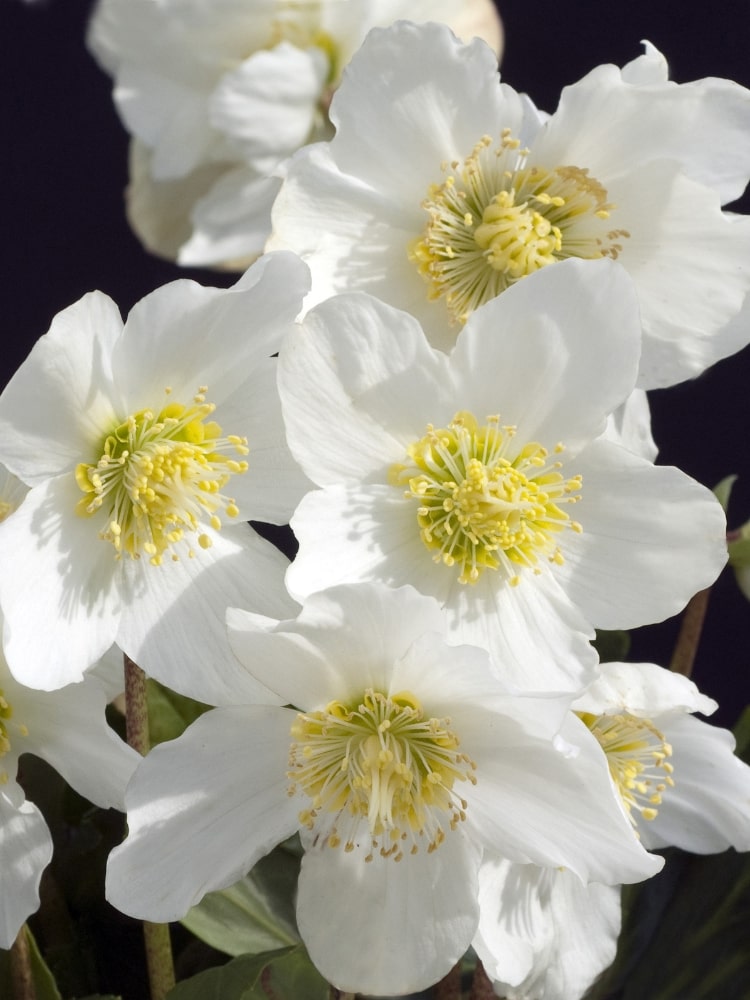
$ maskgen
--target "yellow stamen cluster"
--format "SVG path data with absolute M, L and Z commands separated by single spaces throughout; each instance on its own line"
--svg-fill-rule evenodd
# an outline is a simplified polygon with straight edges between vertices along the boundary
M 186 532 L 196 535 L 199 547 L 208 548 L 212 542 L 205 532 L 199 533 L 201 524 L 207 522 L 216 531 L 222 526 L 219 512 L 235 518 L 239 512 L 234 500 L 224 495 L 222 490 L 232 475 L 246 472 L 249 463 L 240 457 L 248 454 L 247 439 L 231 435 L 224 437 L 218 424 L 207 419 L 216 408 L 205 400 L 205 388 L 201 388 L 189 406 L 170 401 L 158 412 L 143 410 L 133 414 L 106 434 L 102 443 L 99 458 L 92 464 L 82 463 L 76 469 L 76 480 L 84 496 L 78 503 L 77 514 L 88 517 L 103 513 L 108 522 L 99 535 L 112 544 L 119 559 L 123 554 L 135 559 L 145 555 L 154 566 L 161 563 L 164 553 L 182 542 Z
M 13 717 L 13 709 L 7 700 L 2 689 L 0 689 L 0 759 L 7 755 L 11 748 L 11 742 L 9 730 L 10 721 Z M 18 723 L 13 723 L 14 737 L 19 736 L 23 737 L 28 736 L 28 730 L 25 725 Z M 4 768 L 0 767 L 0 785 L 6 784 L 9 779 L 8 773 Z
M 389 474 L 393 485 L 409 484 L 405 496 L 419 501 L 417 515 L 421 539 L 429 550 L 435 550 L 434 561 L 460 569 L 460 583 L 475 583 L 486 568 L 501 572 L 512 586 L 520 583 L 519 569 L 530 566 L 537 573 L 540 556 L 559 565 L 564 559 L 554 537 L 566 527 L 578 532 L 582 530 L 559 506 L 580 500 L 581 476 L 563 478 L 560 461 L 550 461 L 547 450 L 535 441 L 517 446 L 514 426 L 500 426 L 498 416 L 490 416 L 482 426 L 470 412 L 458 413 L 448 428 L 436 429 L 429 424 L 426 435 L 408 449 L 410 464 L 392 466 Z M 565 450 L 558 443 L 555 454 Z
M 550 169 L 527 165 L 530 153 L 505 129 L 497 146 L 489 136 L 483 136 L 465 160 L 440 165 L 446 180 L 431 187 L 422 205 L 429 217 L 424 233 L 411 244 L 407 253 L 429 285 L 429 299 L 444 299 L 453 320 L 464 323 L 475 308 L 501 293 L 516 281 L 556 261 L 572 256 L 588 259 L 619 256 L 627 230 L 611 228 L 608 219 L 615 206 L 608 202 L 605 187 L 584 168 L 564 165 Z
M 366 861 L 371 861 L 376 853 L 400 862 L 407 848 L 412 855 L 424 845 L 430 853 L 445 839 L 445 828 L 454 829 L 465 817 L 467 803 L 453 792 L 454 783 L 468 780 L 475 784 L 474 763 L 460 750 L 458 737 L 450 730 L 450 719 L 426 718 L 418 700 L 409 692 L 387 695 L 368 689 L 359 701 L 349 705 L 332 701 L 325 710 L 298 715 L 293 727 L 289 763 L 290 795 L 301 791 L 311 799 L 310 806 L 300 813 L 300 821 L 330 847 L 344 846 L 346 852 L 352 851 L 364 833 L 369 849 Z
M 672 748 L 663 735 L 650 720 L 636 717 L 628 713 L 601 715 L 579 712 L 579 716 L 596 738 L 606 755 L 610 774 L 624 804 L 633 827 L 637 827 L 637 815 L 646 821 L 651 821 L 657 816 L 663 793 L 674 784 L 672 776 L 673 768 L 669 760 L 672 754 Z

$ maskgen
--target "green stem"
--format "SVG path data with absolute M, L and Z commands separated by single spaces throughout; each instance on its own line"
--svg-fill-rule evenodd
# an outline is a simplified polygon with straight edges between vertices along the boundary
M 156 924 L 144 920 L 143 931 L 151 1000 L 164 1000 L 175 984 L 175 976 L 169 928 L 168 924 Z M 126 654 L 124 658 L 125 670 L 126 733 L 128 744 L 145 757 L 150 747 L 146 682 L 145 674 Z
M 688 603 L 684 612 L 676 644 L 670 664 L 671 670 L 689 677 L 691 676 L 704 622 L 710 594 L 710 587 L 695 594 Z
M 12 1000 L 36 1000 L 37 996 L 33 980 L 30 957 L 30 950 L 25 923 L 21 928 L 10 950 L 10 961 L 12 992 Z

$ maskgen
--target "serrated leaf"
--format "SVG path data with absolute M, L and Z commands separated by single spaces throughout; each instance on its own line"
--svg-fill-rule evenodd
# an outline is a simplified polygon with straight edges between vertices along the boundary
M 297 931 L 294 910 L 294 900 L 299 870 L 299 859 L 283 847 L 275 850 L 259 862 L 247 876 L 227 889 L 207 894 L 181 921 L 194 935 L 211 946 L 228 954 L 236 956 L 299 944 L 300 938 Z
M 253 955 L 244 955 L 233 959 L 225 965 L 209 969 L 177 984 L 167 995 L 167 1000 L 254 1000 L 252 990 L 265 967 L 272 961 L 287 953 L 291 949 L 284 949 Z
M 36 994 L 36 1000 L 63 1000 L 51 972 L 43 959 L 33 936 L 27 926 L 26 932 L 29 948 L 29 958 L 33 982 Z M 11 970 L 11 950 L 0 950 L 0 997 L 12 997 L 14 993 Z
M 595 638 L 592 643 L 596 650 L 602 663 L 609 662 L 620 662 L 626 659 L 630 646 L 630 636 L 628 632 L 623 630 L 597 630 Z
M 269 963 L 264 970 L 253 988 L 242 1000 L 309 1000 L 330 1000 L 330 986 L 314 966 L 304 948 L 297 948 Z
M 150 746 L 176 738 L 194 721 L 211 707 L 185 696 L 177 694 L 167 687 L 150 678 L 147 681 L 147 697 Z

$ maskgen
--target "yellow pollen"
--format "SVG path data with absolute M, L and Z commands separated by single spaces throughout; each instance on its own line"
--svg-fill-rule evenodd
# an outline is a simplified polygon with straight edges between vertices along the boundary
M 606 755 L 610 774 L 624 804 L 633 827 L 637 829 L 638 817 L 649 822 L 657 816 L 663 793 L 674 785 L 673 768 L 669 760 L 673 750 L 662 733 L 648 720 L 625 713 L 610 715 L 598 715 L 578 711 L 579 716 L 596 738 Z
M 453 322 L 463 323 L 478 306 L 501 293 L 514 282 L 558 260 L 573 257 L 592 259 L 608 256 L 617 258 L 630 234 L 624 229 L 612 229 L 608 220 L 615 206 L 609 203 L 606 188 L 583 167 L 564 165 L 550 169 L 527 165 L 530 154 L 506 128 L 496 145 L 489 135 L 480 140 L 463 163 L 440 164 L 446 176 L 442 183 L 431 185 L 422 206 L 429 217 L 423 233 L 409 244 L 408 255 L 426 281 L 430 300 L 443 299 Z
M 13 733 L 13 741 L 18 737 L 28 737 L 28 729 L 26 725 L 15 720 L 12 706 L 7 700 L 2 689 L 0 689 L 0 760 L 11 751 L 11 729 Z M 0 785 L 6 784 L 10 778 L 8 772 L 0 766 Z
M 247 472 L 247 440 L 235 435 L 223 437 L 221 427 L 209 418 L 216 407 L 205 401 L 206 387 L 201 386 L 190 406 L 168 400 L 158 414 L 146 409 L 133 414 L 105 434 L 96 461 L 78 464 L 75 474 L 77 483 L 84 495 L 77 505 L 77 513 L 84 517 L 102 516 L 105 522 L 99 536 L 113 544 L 117 559 L 124 555 L 137 559 L 145 555 L 153 565 L 159 565 L 167 551 L 186 541 L 185 534 L 195 537 L 201 549 L 211 546 L 211 538 L 199 528 L 206 523 L 217 531 L 221 526 L 220 514 L 235 518 L 239 512 L 234 500 L 222 492 L 231 475 Z
M 582 529 L 560 507 L 580 500 L 581 476 L 563 477 L 561 461 L 550 461 L 547 450 L 537 442 L 517 444 L 514 426 L 500 426 L 498 416 L 490 416 L 482 426 L 470 412 L 458 413 L 448 428 L 436 429 L 429 424 L 426 435 L 408 448 L 409 463 L 393 465 L 388 475 L 393 486 L 409 486 L 404 496 L 418 501 L 417 518 L 421 540 L 433 554 L 434 561 L 459 570 L 459 583 L 474 584 L 486 569 L 499 571 L 511 587 L 521 582 L 519 570 L 527 567 L 538 573 L 540 556 L 553 564 L 562 564 L 563 555 L 556 543 L 556 535 L 566 527 L 580 533 Z M 563 446 L 554 449 L 558 455 Z
M 466 802 L 453 791 L 456 782 L 476 782 L 473 762 L 460 750 L 458 737 L 450 730 L 450 719 L 425 718 L 420 702 L 408 691 L 388 696 L 368 688 L 359 702 L 348 705 L 332 701 L 325 710 L 298 715 L 292 727 L 289 766 L 290 794 L 305 793 L 311 804 L 299 813 L 300 824 L 317 833 L 319 842 L 351 852 L 364 835 L 370 861 L 376 853 L 400 862 L 407 847 L 412 854 L 421 847 L 434 851 L 445 838 L 444 826 L 452 829 L 465 818 Z

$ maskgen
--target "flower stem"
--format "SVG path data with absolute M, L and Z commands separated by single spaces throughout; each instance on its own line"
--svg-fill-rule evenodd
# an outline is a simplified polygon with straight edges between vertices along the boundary
M 10 950 L 10 959 L 12 1000 L 36 1000 L 37 996 L 33 980 L 30 957 L 30 952 L 26 924 L 23 924 Z
M 469 1000 L 497 1000 L 491 981 L 487 975 L 481 962 L 477 962 L 472 984 Z
M 175 977 L 169 928 L 168 924 L 156 924 L 144 920 L 143 929 L 151 1000 L 163 1000 L 175 984 Z M 150 748 L 147 699 L 145 674 L 126 654 L 124 658 L 126 718 L 126 735 L 128 744 L 144 756 Z
M 434 994 L 436 1000 L 461 1000 L 461 964 L 459 961 L 440 982 L 436 984 Z
M 670 665 L 671 670 L 689 677 L 691 676 L 705 618 L 711 587 L 694 594 L 685 609 Z

